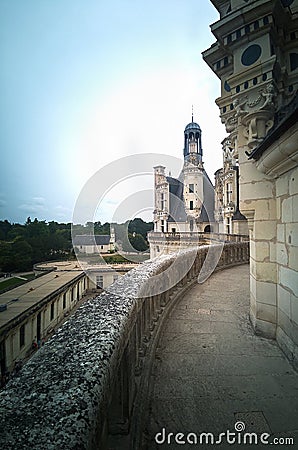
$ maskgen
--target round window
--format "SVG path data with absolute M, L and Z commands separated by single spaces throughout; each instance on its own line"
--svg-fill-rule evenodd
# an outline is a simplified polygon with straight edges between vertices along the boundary
M 241 57 L 241 61 L 244 66 L 249 66 L 253 64 L 258 60 L 261 55 L 262 50 L 259 44 L 254 44 L 250 46 L 243 52 L 243 53 Z
M 232 91 L 231 90 L 230 86 L 226 80 L 224 84 L 224 89 L 228 92 Z
M 284 7 L 286 7 L 290 6 L 293 2 L 295 0 L 281 0 L 282 3 Z

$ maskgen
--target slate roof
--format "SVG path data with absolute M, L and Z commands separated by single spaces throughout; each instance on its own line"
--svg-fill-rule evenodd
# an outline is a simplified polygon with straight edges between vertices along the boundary
M 201 131 L 201 129 L 199 125 L 200 124 L 194 123 L 196 122 L 192 122 L 190 123 L 185 127 L 185 131 L 188 130 L 196 130 Z
M 187 218 L 184 206 L 183 193 L 183 184 L 180 180 L 170 177 L 166 177 L 169 184 L 170 199 L 169 202 L 169 216 L 168 222 L 186 222 Z
M 199 220 L 199 222 L 214 222 L 214 201 L 215 196 L 214 192 L 214 188 L 208 176 L 207 172 L 203 169 L 203 182 L 204 202 L 202 207 L 201 214 Z
M 73 245 L 76 246 L 86 246 L 103 245 L 109 245 L 110 243 L 110 235 L 78 235 L 73 238 Z
M 181 176 L 177 179 L 168 176 L 166 179 L 169 184 L 170 197 L 169 212 L 169 222 L 187 222 L 187 215 L 185 211 L 183 193 L 183 182 L 181 182 Z M 200 217 L 198 222 L 214 222 L 214 188 L 205 170 L 203 170 L 203 180 L 204 202 L 202 208 Z

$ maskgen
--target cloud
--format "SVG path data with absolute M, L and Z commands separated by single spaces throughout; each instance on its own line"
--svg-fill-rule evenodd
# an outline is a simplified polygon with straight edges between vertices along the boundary
M 72 213 L 72 209 L 61 205 L 58 205 L 54 207 L 54 214 L 57 218 L 71 220 Z
M 34 197 L 26 203 L 24 203 L 18 206 L 18 210 L 19 209 L 29 214 L 40 214 L 46 211 L 47 209 L 45 206 L 45 199 L 42 197 Z
M 38 205 L 28 204 L 22 204 L 18 206 L 18 210 L 19 209 L 29 214 L 36 213 L 38 213 L 44 210 L 44 208 Z
M 0 208 L 3 207 L 5 207 L 7 204 L 7 202 L 3 199 L 0 198 Z
M 54 210 L 57 212 L 70 212 L 72 211 L 71 208 L 66 207 L 61 205 L 58 205 L 54 207 Z
M 36 205 L 40 206 L 44 206 L 45 202 L 45 199 L 42 197 L 33 197 L 32 202 L 33 203 Z

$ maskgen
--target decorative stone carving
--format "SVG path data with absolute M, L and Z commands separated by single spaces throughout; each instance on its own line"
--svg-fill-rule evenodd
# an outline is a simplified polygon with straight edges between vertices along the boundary
M 233 114 L 232 114 L 227 117 L 222 119 L 223 123 L 225 124 L 226 130 L 229 133 L 233 132 L 236 128 L 238 121 L 239 120 L 235 117 L 235 113 L 233 111 Z
M 247 105 L 251 108 L 252 108 L 259 104 L 259 103 L 262 99 L 262 95 L 260 93 L 256 98 L 252 100 L 247 102 Z
M 265 137 L 274 124 L 273 115 L 273 111 L 265 110 L 260 110 L 246 115 L 243 121 L 244 129 L 243 134 L 247 140 L 247 145 L 252 149 L 260 143 Z
M 189 160 L 190 164 L 195 165 L 196 165 L 197 161 L 197 158 L 195 154 L 191 154 L 189 158 Z
M 264 89 L 258 91 L 258 96 L 255 90 L 250 92 L 249 96 L 236 97 L 233 102 L 234 110 L 233 115 L 224 120 L 226 127 L 227 133 L 238 133 L 240 124 L 244 126 L 243 135 L 247 139 L 247 143 L 250 148 L 253 148 L 261 142 L 265 137 L 274 124 L 273 115 L 274 117 L 276 92 L 273 83 L 269 83 Z M 236 148 L 237 148 L 237 139 L 236 136 L 233 140 Z M 263 105 L 259 105 L 263 100 Z M 230 135 L 230 141 L 232 141 L 232 137 Z
M 276 94 L 275 89 L 272 83 L 271 83 L 267 85 L 265 89 L 261 91 L 261 94 L 265 101 L 261 108 L 262 110 L 265 109 L 274 109 L 275 105 L 274 103 Z
M 247 114 L 247 111 L 245 110 L 245 106 L 247 102 L 247 97 L 242 97 L 241 99 L 237 98 L 235 99 L 233 103 L 235 111 L 236 111 L 235 116 L 235 118 L 241 119 L 243 116 Z M 239 124 L 239 120 L 238 119 L 238 122 Z
M 233 142 L 231 138 L 229 137 L 225 139 L 222 143 L 223 147 L 223 152 L 224 164 L 231 165 L 235 165 L 237 161 L 237 158 L 235 146 L 235 141 Z

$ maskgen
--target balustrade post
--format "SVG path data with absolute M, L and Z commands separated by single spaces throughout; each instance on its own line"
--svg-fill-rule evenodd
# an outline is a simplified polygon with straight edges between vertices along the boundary
M 148 333 L 147 314 L 147 308 L 146 299 L 143 299 L 142 303 L 141 316 L 141 343 L 139 353 L 142 358 L 145 355 L 147 342 L 148 342 L 147 331 Z
M 162 293 L 161 296 L 160 303 L 161 307 L 165 307 L 167 304 L 169 300 L 170 294 L 169 290 L 166 290 L 168 291 Z
M 108 413 L 108 432 L 113 435 L 114 434 L 128 434 L 129 428 L 129 418 L 130 414 L 129 401 L 129 358 L 127 354 L 127 348 L 123 354 L 119 369 L 115 380 L 112 398 L 109 408 Z
M 228 254 L 229 250 L 227 246 L 225 244 L 224 248 L 223 253 L 224 251 L 224 265 L 227 266 L 229 261 L 228 258 Z
M 156 313 L 158 317 L 157 316 L 157 320 L 158 318 L 162 313 L 162 308 L 161 301 L 162 293 L 161 293 L 156 296 Z
M 148 338 L 148 342 L 150 339 L 151 333 L 153 330 L 155 326 L 156 321 L 154 311 L 155 313 L 154 297 L 151 297 L 146 299 L 147 303 L 148 301 L 148 316 L 147 318 L 149 326 L 148 329 L 149 329 Z
M 152 299 L 150 300 L 151 304 L 151 317 L 152 331 L 155 326 L 155 325 L 158 320 L 159 313 L 158 308 L 158 301 L 159 295 L 156 295 L 150 298 Z
M 143 316 L 142 311 L 139 311 L 136 322 L 135 327 L 134 333 L 135 335 L 135 347 L 136 357 L 135 370 L 135 374 L 136 376 L 140 375 L 142 368 L 142 356 L 144 353 L 142 349 L 142 344 L 143 346 L 142 339 L 142 320 Z

